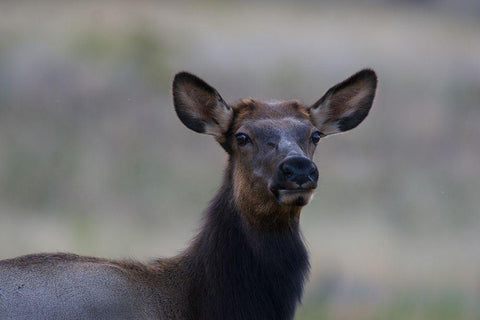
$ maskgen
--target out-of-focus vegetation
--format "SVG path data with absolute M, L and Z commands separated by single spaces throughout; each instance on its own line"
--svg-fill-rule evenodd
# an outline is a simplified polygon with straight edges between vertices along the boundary
M 266 99 L 300 99 L 311 104 L 331 86 L 363 67 L 374 67 L 380 78 L 377 100 L 367 121 L 350 133 L 327 138 L 318 148 L 316 160 L 322 176 L 316 198 L 302 213 L 302 228 L 311 253 L 312 275 L 297 319 L 479 319 L 480 291 L 480 10 L 475 1 L 434 1 L 403 4 L 385 1 L 316 4 L 309 2 L 177 2 L 9 1 L 0 4 L 0 259 L 36 251 L 71 251 L 83 254 L 144 259 L 174 254 L 186 245 L 198 226 L 201 213 L 221 179 L 225 155 L 210 137 L 198 135 L 183 127 L 174 114 L 169 89 L 173 74 L 181 69 L 196 73 L 216 87 L 228 102 L 248 95 Z

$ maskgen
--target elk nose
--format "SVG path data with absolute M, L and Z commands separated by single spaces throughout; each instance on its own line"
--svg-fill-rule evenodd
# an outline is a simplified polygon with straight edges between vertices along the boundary
M 318 171 L 316 165 L 309 159 L 305 157 L 296 156 L 288 158 L 281 163 L 279 167 L 280 175 L 286 183 L 293 184 L 294 189 L 295 188 L 312 189 L 316 188 L 318 177 Z

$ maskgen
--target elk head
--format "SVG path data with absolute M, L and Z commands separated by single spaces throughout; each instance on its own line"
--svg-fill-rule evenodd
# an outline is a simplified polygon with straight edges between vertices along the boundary
M 322 137 L 352 129 L 362 122 L 369 112 L 375 95 L 377 80 L 375 72 L 369 69 L 365 69 L 329 89 L 317 102 L 310 106 L 303 105 L 299 101 L 265 102 L 253 99 L 243 99 L 231 105 L 227 104 L 213 87 L 194 75 L 186 72 L 177 73 L 173 85 L 174 106 L 180 120 L 189 128 L 197 132 L 213 135 L 230 156 L 227 172 L 233 192 L 233 199 L 236 207 L 251 225 L 272 226 L 282 224 L 287 226 L 292 219 L 298 218 L 301 208 L 309 202 L 317 185 L 318 171 L 312 160 L 317 145 Z

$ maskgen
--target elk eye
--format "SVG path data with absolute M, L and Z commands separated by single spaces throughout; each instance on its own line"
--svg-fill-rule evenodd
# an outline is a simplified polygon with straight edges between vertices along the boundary
M 325 136 L 324 134 L 318 131 L 315 131 L 311 136 L 311 141 L 315 144 L 317 144 L 321 138 Z
M 244 146 L 249 143 L 251 143 L 251 140 L 247 134 L 243 133 L 239 133 L 235 135 L 237 142 L 238 145 L 240 146 Z

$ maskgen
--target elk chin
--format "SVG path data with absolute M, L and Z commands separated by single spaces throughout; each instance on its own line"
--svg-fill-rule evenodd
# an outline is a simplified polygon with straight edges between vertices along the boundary
M 304 206 L 309 203 L 313 196 L 314 190 L 312 189 L 306 190 L 308 189 L 271 189 L 271 190 L 275 197 L 277 201 L 280 205 L 289 206 Z

